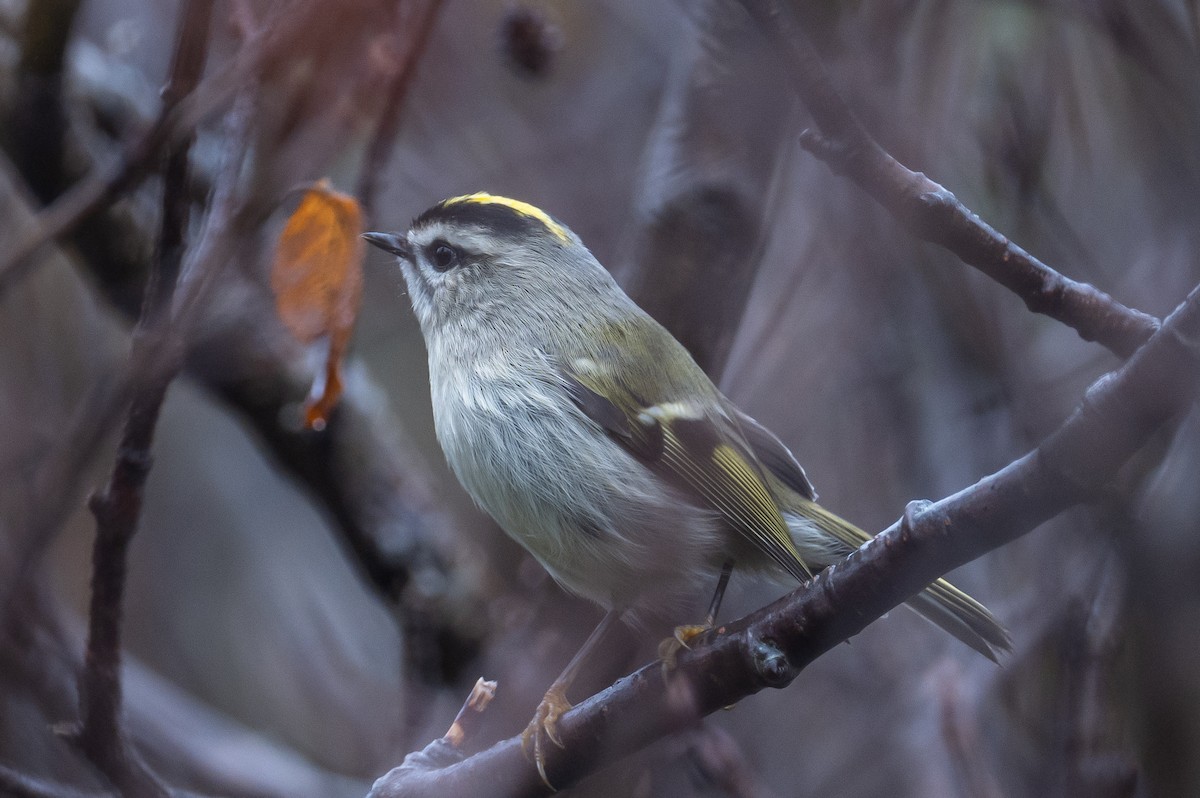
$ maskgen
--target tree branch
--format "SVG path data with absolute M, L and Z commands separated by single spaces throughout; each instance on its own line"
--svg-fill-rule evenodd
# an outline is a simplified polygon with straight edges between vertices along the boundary
M 133 334 L 134 387 L 131 405 L 110 480 L 104 491 L 92 497 L 90 505 L 98 523 L 93 553 L 92 591 L 85 662 L 80 679 L 81 727 L 71 738 L 121 794 L 157 798 L 168 793 L 128 746 L 120 717 L 122 694 L 120 674 L 122 613 L 128 549 L 140 521 L 145 483 L 152 462 L 151 450 L 159 413 L 168 388 L 183 363 L 181 341 L 171 324 L 179 319 L 170 310 L 182 258 L 190 208 L 187 191 L 190 137 L 179 142 L 168 157 L 162 200 L 163 212 L 157 253 L 151 268 L 142 314 Z M 181 12 L 171 73 L 165 92 L 169 106 L 195 86 L 205 64 L 212 4 L 206 0 L 190 0 Z M 215 215 L 228 207 L 219 194 L 214 204 L 215 221 L 222 229 L 229 219 Z M 230 169 L 221 188 L 231 195 L 236 184 L 236 169 Z M 230 145 L 241 148 L 245 137 L 235 136 Z
M 174 145 L 181 136 L 190 136 L 197 124 L 228 103 L 252 76 L 260 75 L 270 62 L 291 50 L 312 24 L 312 14 L 321 4 L 309 1 L 303 8 L 275 16 L 273 24 L 266 24 L 240 49 L 237 56 L 212 75 L 197 83 L 194 90 L 184 96 L 168 95 L 158 116 L 145 132 L 132 139 L 112 165 L 88 173 L 42 210 L 25 232 L 0 259 L 0 293 L 4 292 L 38 262 L 30 257 L 43 245 L 67 233 L 118 197 L 136 186 L 149 170 L 154 159 L 165 147 Z
M 130 744 L 158 771 L 185 781 L 190 789 L 210 796 L 258 796 L 262 798 L 326 798 L 362 794 L 364 782 L 325 770 L 264 733 L 218 711 L 213 706 L 172 683 L 134 658 L 122 664 L 123 713 Z M 11 728 L 25 729 L 25 750 L 49 744 L 62 753 L 39 762 L 10 749 L 17 761 L 5 762 L 15 779 L 50 789 L 49 798 L 110 798 L 116 795 L 87 778 L 87 763 L 46 739 L 73 710 L 82 666 L 82 640 L 75 630 L 74 614 L 43 587 L 29 584 L 16 601 L 20 608 L 0 625 L 0 700 L 33 708 L 38 719 L 16 728 L 11 725 L 29 711 L 25 709 L 5 718 Z M 21 771 L 22 767 L 50 768 L 46 779 Z M 0 795 L 8 796 L 10 788 L 0 770 Z
M 394 147 L 405 102 L 414 79 L 416 67 L 426 49 L 444 0 L 427 0 L 419 18 L 410 26 L 407 37 L 396 34 L 396 49 L 400 49 L 399 40 L 406 38 L 403 60 L 389 84 L 376 127 L 363 158 L 355 193 L 363 208 L 367 223 L 373 223 L 376 198 L 381 177 Z
M 1089 284 L 1078 282 L 1060 274 L 1006 238 L 963 205 L 949 190 L 898 162 L 873 139 L 836 90 L 813 45 L 799 24 L 776 0 L 740 0 L 774 48 L 789 81 L 822 131 L 820 135 L 808 130 L 801 134 L 802 145 L 840 174 L 848 176 L 893 215 L 913 236 L 942 246 L 1022 298 L 1028 308 L 1072 327 L 1085 340 L 1098 342 L 1122 357 L 1128 357 L 1157 330 L 1158 319 L 1127 307 Z
M 690 727 L 697 719 L 768 687 L 783 688 L 820 655 L 850 637 L 948 571 L 1021 536 L 1066 509 L 1097 494 L 1150 436 L 1194 401 L 1200 376 L 1200 290 L 1198 286 L 1153 336 L 1120 370 L 1097 379 L 1074 414 L 1035 450 L 970 487 L 936 503 L 912 502 L 901 519 L 841 563 L 821 572 L 812 583 L 722 629 L 709 643 L 681 655 L 665 685 L 660 663 L 649 664 L 564 714 L 558 727 L 565 748 L 548 752 L 547 775 L 560 788 L 666 735 Z M 406 779 L 372 790 L 371 798 L 476 794 L 537 795 L 546 793 L 533 767 L 524 758 L 516 737 L 444 769 L 408 772 Z
M 239 281 L 222 313 L 204 319 L 204 330 L 189 339 L 186 368 L 217 398 L 246 420 L 284 471 L 311 493 L 326 509 L 354 565 L 398 616 L 406 635 L 407 672 L 426 684 L 440 684 L 455 677 L 454 669 L 477 649 L 479 632 L 472 600 L 461 599 L 436 541 L 449 541 L 454 520 L 439 504 L 429 483 L 427 466 L 401 431 L 369 379 L 354 379 L 324 434 L 314 435 L 288 425 L 286 409 L 307 391 L 310 375 L 297 368 L 295 346 L 283 331 L 263 321 L 274 317 L 269 292 L 248 266 L 228 271 L 226 279 Z M 126 371 L 98 388 L 74 421 L 71 446 L 47 458 L 39 470 L 32 503 L 11 568 L 19 579 L 47 546 L 79 492 L 74 478 L 130 396 L 130 375 Z M 250 67 L 265 68 L 284 56 L 303 59 L 304 49 L 296 46 L 298 36 L 311 35 L 311 14 L 317 3 L 294 3 L 285 18 L 268 17 L 261 32 L 250 31 L 233 62 L 216 68 L 190 92 L 181 86 L 167 93 L 167 107 L 177 100 L 174 116 L 165 107 L 156 125 L 171 117 L 180 137 L 192 135 L 182 116 L 196 117 L 228 98 L 227 87 L 244 84 Z M 141 289 L 142 263 L 111 262 L 110 252 L 149 249 L 150 231 L 116 226 L 108 213 L 74 229 L 72 238 L 108 299 L 123 312 L 132 313 L 137 304 L 130 287 Z M 133 185 L 105 183 L 105 167 L 93 164 L 73 189 L 86 194 L 106 184 L 122 192 Z M 115 158 L 144 172 L 152 170 L 154 148 L 136 146 Z M 361 1 L 350 5 L 357 32 L 375 25 L 379 7 Z M 71 203 L 65 196 L 38 217 L 44 227 L 54 218 L 70 219 L 67 228 L 83 219 L 63 209 Z M 419 15 L 430 26 L 436 7 L 404 5 Z M 86 213 L 97 211 L 116 194 L 95 198 Z M 405 69 L 411 79 L 418 55 L 410 48 Z M 0 606 L 7 606 L 8 585 L 0 578 Z M 96 226 L 104 242 L 83 234 L 88 226 Z M 239 253 L 256 251 L 249 238 L 239 248 Z M 139 245 L 131 248 L 122 237 L 135 236 Z M 263 180 L 257 180 L 257 198 L 262 201 Z M 36 233 L 37 221 L 22 226 Z M 7 283 L 0 272 L 0 293 Z M 426 704 L 412 701 L 414 711 Z

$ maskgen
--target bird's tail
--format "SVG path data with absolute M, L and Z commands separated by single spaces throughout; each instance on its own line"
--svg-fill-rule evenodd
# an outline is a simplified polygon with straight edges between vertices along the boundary
M 997 654 L 1012 649 L 1009 634 L 986 607 L 944 579 L 939 579 L 908 601 L 908 605 L 919 614 L 973 649 L 996 662 Z M 840 551 L 839 559 L 869 540 L 870 535 L 812 501 L 796 496 L 785 510 L 798 550 L 816 569 L 828 564 L 827 554 L 831 549 Z M 815 540 L 814 527 L 823 540 Z M 837 542 L 832 547 L 830 537 Z

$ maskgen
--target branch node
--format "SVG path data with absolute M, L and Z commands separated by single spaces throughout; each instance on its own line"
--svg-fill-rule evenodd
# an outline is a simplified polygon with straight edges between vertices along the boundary
M 1200 329 L 1192 329 L 1183 325 L 1172 325 L 1169 329 L 1169 333 L 1174 342 L 1180 346 L 1187 355 L 1197 360 L 1200 360 Z
M 1081 404 L 1085 412 L 1091 412 L 1095 410 L 1099 401 L 1106 397 L 1115 381 L 1116 376 L 1115 372 L 1110 372 L 1103 375 L 1093 382 L 1086 390 Z
M 791 664 L 786 655 L 772 640 L 765 638 L 758 638 L 750 637 L 750 654 L 755 672 L 765 685 L 774 688 L 783 688 L 792 682 L 798 673 L 798 669 Z
M 849 166 L 852 159 L 852 147 L 843 139 L 825 136 L 811 128 L 807 128 L 799 134 L 799 142 L 801 147 L 826 164 L 832 172 L 840 176 L 845 176 L 850 170 Z
M 923 211 L 922 215 L 935 213 L 950 208 L 957 209 L 959 203 L 956 196 L 942 185 L 930 180 L 923 172 L 913 172 L 913 180 L 929 184 L 935 187 L 929 190 L 922 191 L 918 194 L 917 200 Z
M 101 490 L 97 490 L 90 495 L 87 502 L 88 509 L 98 521 L 106 519 L 111 515 L 112 504 L 111 499 L 107 491 Z
M 1031 311 L 1054 317 L 1063 313 L 1068 304 L 1066 283 L 1060 275 L 1055 274 L 1047 277 L 1043 286 L 1025 296 L 1026 307 Z M 1085 328 L 1079 330 L 1080 335 L 1087 340 L 1093 340 L 1091 331 Z
M 118 460 L 129 476 L 143 482 L 148 475 L 153 465 L 153 456 L 150 451 L 139 443 L 122 443 L 118 452 Z
M 925 499 L 909 501 L 905 507 L 901 521 L 899 539 L 906 539 L 915 533 L 923 515 L 933 506 L 933 502 Z
M 912 186 L 927 186 L 924 190 L 918 189 L 915 200 L 910 207 L 905 208 L 902 197 L 896 197 L 893 212 L 906 220 L 912 232 L 917 238 L 927 241 L 936 241 L 941 233 L 952 225 L 954 217 L 959 214 L 965 213 L 965 209 L 954 193 L 935 181 L 931 180 L 921 172 L 911 172 Z

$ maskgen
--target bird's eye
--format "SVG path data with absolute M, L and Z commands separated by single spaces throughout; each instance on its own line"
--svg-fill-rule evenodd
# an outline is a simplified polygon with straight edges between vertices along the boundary
M 440 272 L 444 272 L 449 270 L 458 264 L 460 259 L 460 254 L 458 250 L 452 246 L 443 242 L 438 242 L 433 245 L 431 249 L 431 256 L 432 263 L 435 269 Z

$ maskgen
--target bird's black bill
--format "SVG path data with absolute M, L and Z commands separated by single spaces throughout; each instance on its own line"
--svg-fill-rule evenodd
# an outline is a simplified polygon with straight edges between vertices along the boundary
M 411 251 L 405 237 L 399 234 L 375 232 L 364 232 L 361 237 L 372 245 L 385 251 L 405 259 L 411 259 Z

